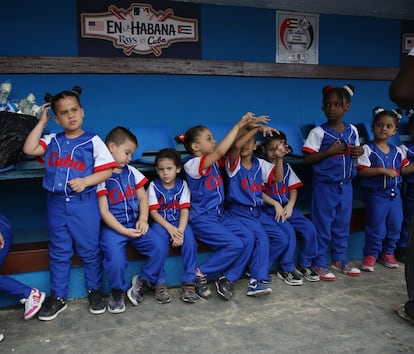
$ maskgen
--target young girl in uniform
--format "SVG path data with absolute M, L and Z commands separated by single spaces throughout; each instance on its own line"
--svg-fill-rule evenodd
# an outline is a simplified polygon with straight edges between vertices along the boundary
M 313 172 L 312 185 L 311 216 L 318 234 L 318 255 L 315 260 L 313 268 L 319 275 L 321 280 L 330 281 L 335 280 L 335 276 L 327 267 L 327 259 L 329 247 L 331 247 L 331 255 L 332 261 L 331 268 L 349 276 L 360 276 L 360 270 L 352 266 L 347 260 L 347 253 L 350 221 L 352 210 L 353 191 L 352 180 L 356 175 L 354 158 L 359 156 L 364 152 L 359 142 L 359 135 L 356 127 L 343 121 L 344 114 L 350 109 L 354 89 L 352 85 L 346 85 L 342 87 L 325 86 L 322 91 L 323 95 L 322 108 L 327 119 L 325 123 L 312 129 L 309 133 L 303 147 L 304 157 L 304 163 L 312 165 Z
M 223 181 L 220 171 L 219 162 L 230 148 L 240 132 L 249 125 L 254 123 L 255 119 L 253 113 L 246 113 L 224 138 L 216 148 L 216 142 L 210 130 L 203 126 L 196 126 L 189 129 L 184 135 L 184 145 L 186 149 L 192 156 L 184 165 L 185 170 L 192 198 L 189 220 L 194 233 L 198 239 L 209 246 L 213 252 L 199 267 L 196 271 L 196 291 L 198 295 L 205 298 L 211 295 L 207 290 L 206 283 L 207 276 L 219 276 L 215 283 L 218 294 L 227 300 L 231 300 L 233 293 L 233 283 L 238 280 L 243 273 L 253 248 L 253 237 L 250 233 L 246 233 L 242 224 L 224 213 L 223 205 L 225 198 L 224 194 Z
M 414 201 L 414 164 L 412 163 L 414 160 L 414 109 L 407 110 L 407 115 L 409 119 L 408 126 L 408 131 L 411 136 L 411 140 L 400 146 L 404 157 L 410 162 L 410 166 L 407 168 L 403 177 L 402 195 L 403 201 L 403 223 L 399 241 L 397 243 L 397 247 L 395 251 L 395 256 L 397 260 L 403 263 L 406 262 L 409 231 L 409 227 L 412 216 Z
M 68 285 L 72 258 L 75 248 L 82 261 L 85 274 L 85 280 L 89 301 L 89 311 L 94 314 L 104 313 L 106 309 L 102 291 L 102 261 L 99 243 L 100 216 L 96 192 L 96 185 L 107 179 L 111 175 L 116 163 L 102 140 L 96 134 L 82 130 L 82 126 L 84 115 L 79 96 L 81 92 L 81 87 L 75 87 L 70 91 L 63 91 L 53 96 L 47 93 L 46 98 L 50 103 L 44 104 L 41 109 L 41 116 L 38 123 L 28 135 L 23 148 L 25 154 L 35 156 L 43 156 L 45 163 L 45 175 L 42 186 L 47 190 L 47 212 L 49 244 L 50 287 L 51 295 L 47 297 L 38 316 L 40 320 L 51 320 L 67 308 Z M 47 113 L 50 107 L 55 115 L 55 121 L 63 128 L 63 132 L 48 134 L 40 138 L 51 116 Z
M 255 242 L 249 266 L 250 278 L 247 295 L 254 296 L 271 293 L 272 289 L 265 284 L 269 276 L 269 269 L 275 260 L 281 256 L 280 266 L 282 270 L 277 274 L 290 285 L 301 285 L 303 281 L 294 274 L 293 256 L 295 247 L 294 234 L 284 229 L 282 223 L 276 223 L 273 218 L 262 212 L 263 201 L 263 184 L 275 178 L 275 166 L 271 163 L 252 155 L 257 146 L 255 137 L 259 130 L 265 135 L 273 133 L 273 129 L 265 126 L 261 126 L 250 130 L 235 142 L 226 160 L 226 169 L 228 177 L 227 209 L 226 213 L 233 218 L 238 219 L 254 236 Z M 287 255 L 288 262 L 283 262 Z
M 191 227 L 188 223 L 190 204 L 190 192 L 187 182 L 177 175 L 181 172 L 181 155 L 174 149 L 166 148 L 159 151 L 155 159 L 157 178 L 149 184 L 147 191 L 148 195 L 150 215 L 153 221 L 150 228 L 154 230 L 163 240 L 163 241 L 168 248 L 171 242 L 171 247 L 181 247 L 181 251 L 183 266 L 183 272 L 181 277 L 182 283 L 182 294 L 181 298 L 184 302 L 193 303 L 198 299 L 195 289 L 195 274 L 197 258 L 197 244 Z
M 266 195 L 264 198 L 266 202 L 263 210 L 269 215 L 276 220 L 280 220 L 285 223 L 288 227 L 290 226 L 299 238 L 300 248 L 298 258 L 298 265 L 296 266 L 295 273 L 307 280 L 312 282 L 320 280 L 319 275 L 312 268 L 313 262 L 317 255 L 318 248 L 316 228 L 311 221 L 302 214 L 295 206 L 298 194 L 297 189 L 304 186 L 289 164 L 283 161 L 283 157 L 288 153 L 288 147 L 285 134 L 282 131 L 265 138 L 262 146 L 265 160 L 271 162 L 276 165 L 276 178 L 271 178 L 265 186 L 265 190 Z M 270 197 L 270 200 L 266 197 Z
M 391 269 L 398 268 L 398 264 L 394 257 L 394 253 L 400 234 L 403 217 L 401 196 L 400 194 L 401 174 L 409 163 L 404 157 L 400 148 L 388 143 L 388 139 L 397 132 L 400 116 L 395 110 L 385 110 L 380 107 L 375 107 L 372 128 L 374 135 L 374 139 L 363 146 L 364 154 L 358 158 L 358 174 L 361 178 L 360 185 L 366 210 L 366 219 L 364 257 L 361 267 L 363 271 L 373 272 L 377 258 L 379 262 Z
M 134 134 L 124 127 L 116 127 L 108 133 L 105 142 L 118 165 L 113 171 L 112 176 L 98 186 L 97 191 L 101 216 L 103 221 L 101 228 L 101 246 L 104 258 L 103 263 L 105 272 L 107 276 L 111 294 L 108 304 L 108 311 L 112 313 L 120 313 L 125 311 L 125 291 L 132 304 L 136 306 L 143 301 L 144 292 L 155 286 L 155 298 L 158 303 L 164 304 L 170 302 L 170 297 L 166 288 L 166 277 L 163 267 L 168 254 L 169 247 L 163 241 L 159 235 L 149 228 L 148 221 L 149 213 L 147 196 L 144 186 L 148 181 L 145 176 L 129 163 L 138 143 Z M 128 264 L 125 249 L 127 244 L 131 244 L 135 249 L 146 257 L 146 262 L 142 265 L 140 275 L 135 275 L 132 280 L 132 286 L 127 290 L 127 284 L 125 280 L 125 274 Z

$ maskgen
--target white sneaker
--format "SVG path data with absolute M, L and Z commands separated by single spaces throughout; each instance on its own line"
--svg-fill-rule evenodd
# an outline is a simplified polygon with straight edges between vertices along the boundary
M 24 319 L 24 320 L 28 320 L 34 317 L 40 310 L 43 303 L 45 299 L 46 295 L 45 293 L 35 288 L 34 287 L 31 291 L 29 298 L 25 299 L 21 299 L 20 302 L 25 304 Z
M 0 333 L 0 342 L 3 341 L 4 337 L 4 334 L 2 333 Z

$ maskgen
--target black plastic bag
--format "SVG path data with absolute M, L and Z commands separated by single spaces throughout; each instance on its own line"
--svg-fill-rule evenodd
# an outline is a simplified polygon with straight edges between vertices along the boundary
M 26 138 L 30 132 L 36 125 L 38 123 L 38 119 L 33 116 L 4 111 L 0 111 L 0 169 L 13 165 L 19 162 L 23 155 L 22 149 Z

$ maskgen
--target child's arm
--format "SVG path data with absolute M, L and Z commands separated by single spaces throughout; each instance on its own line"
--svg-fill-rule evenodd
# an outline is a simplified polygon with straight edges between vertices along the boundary
M 337 140 L 331 144 L 328 149 L 313 153 L 304 152 L 303 158 L 305 164 L 313 164 L 321 161 L 333 155 L 345 154 L 346 153 L 347 145 L 343 142 L 339 142 L 341 141 Z
M 72 190 L 79 193 L 83 191 L 86 187 L 91 186 L 97 185 L 102 182 L 108 179 L 112 174 L 113 168 L 108 169 L 96 172 L 88 176 L 81 178 L 76 178 L 69 181 L 68 180 L 68 184 L 72 189 Z
M 393 178 L 398 176 L 398 172 L 394 169 L 390 169 L 377 167 L 364 167 L 366 168 L 362 168 L 358 169 L 358 175 L 364 177 L 370 177 L 384 175 Z
M 283 222 L 286 221 L 284 210 L 281 204 L 266 194 L 267 193 L 262 192 L 262 197 L 264 201 L 268 204 L 273 206 L 275 210 L 275 220 L 279 222 L 279 221 Z
M 0 231 L 0 249 L 3 249 L 5 244 L 4 243 L 4 239 L 2 234 Z
M 98 201 L 100 212 L 101 217 L 104 223 L 109 227 L 119 234 L 132 238 L 136 238 L 143 235 L 137 229 L 133 228 L 127 228 L 122 225 L 109 210 L 108 200 L 106 195 L 102 195 L 98 197 Z
M 139 200 L 139 217 L 137 222 L 136 223 L 136 227 L 139 232 L 143 235 L 145 235 L 148 230 L 149 226 L 148 222 L 149 212 L 149 206 L 148 197 L 144 188 L 145 187 L 141 187 L 136 190 L 137 197 Z
M 23 148 L 23 152 L 28 155 L 33 156 L 40 156 L 44 155 L 45 151 L 43 147 L 39 143 L 41 137 L 43 133 L 43 131 L 47 124 L 51 116 L 47 112 L 50 107 L 50 103 L 42 104 L 41 111 L 41 115 L 38 123 L 37 124 L 28 135 L 25 141 Z
M 204 163 L 204 168 L 208 168 L 213 165 L 213 163 L 217 161 L 223 157 L 231 147 L 239 132 L 243 128 L 250 124 L 254 118 L 253 113 L 247 112 L 234 126 L 223 139 L 219 144 L 215 150 L 215 151 L 206 156 Z
M 157 210 L 150 210 L 150 214 L 152 219 L 166 229 L 168 233 L 170 236 L 172 243 L 171 245 L 174 247 L 178 247 L 182 245 L 183 241 L 183 237 L 186 224 L 183 228 L 181 222 L 183 219 L 183 211 L 189 209 L 182 209 L 180 215 L 180 224 L 178 228 L 173 225 L 170 223 L 159 214 Z M 188 219 L 188 213 L 187 215 L 187 221 Z
M 289 190 L 289 202 L 284 206 L 284 210 L 286 219 L 288 219 L 292 216 L 293 210 L 297 200 L 298 193 L 297 189 L 293 189 Z

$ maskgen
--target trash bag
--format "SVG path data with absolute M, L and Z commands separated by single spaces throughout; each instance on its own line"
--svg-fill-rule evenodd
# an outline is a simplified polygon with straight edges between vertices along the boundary
M 4 111 L 0 111 L 0 169 L 13 165 L 19 162 L 23 155 L 22 149 L 26 138 L 30 132 L 36 125 L 38 123 L 38 119 L 34 116 Z

